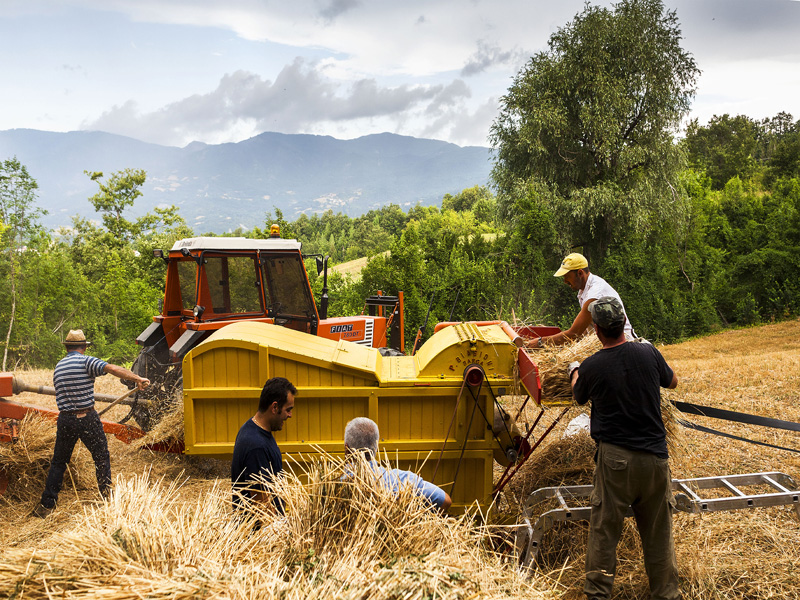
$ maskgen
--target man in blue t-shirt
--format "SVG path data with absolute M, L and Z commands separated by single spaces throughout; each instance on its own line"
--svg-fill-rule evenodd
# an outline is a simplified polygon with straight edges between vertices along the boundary
M 94 379 L 105 374 L 111 374 L 123 380 L 136 382 L 138 389 L 143 391 L 151 382 L 125 368 L 85 354 L 89 342 L 81 329 L 69 331 L 64 343 L 68 355 L 57 363 L 53 376 L 57 407 L 59 411 L 54 452 L 41 501 L 34 511 L 33 515 L 44 518 L 52 512 L 56 504 L 63 480 L 64 472 L 79 438 L 91 453 L 95 464 L 97 482 L 101 495 L 107 497 L 111 484 L 111 473 L 107 439 L 100 419 L 94 407 Z
M 628 508 L 632 508 L 642 542 L 645 567 L 653 600 L 677 600 L 680 596 L 672 528 L 671 500 L 672 496 L 665 427 L 662 419 L 660 388 L 676 388 L 677 378 L 660 353 L 652 344 L 626 341 L 625 332 L 626 317 L 621 302 L 615 297 L 605 296 L 589 304 L 588 308 L 603 348 L 580 364 L 572 363 L 568 368 L 574 399 L 581 405 L 591 401 L 590 432 L 597 445 L 586 559 L 586 578 L 584 590 L 588 598 L 605 599 L 611 596 L 616 566 L 616 549 Z
M 242 425 L 236 437 L 231 466 L 231 474 L 234 509 L 242 510 L 246 501 L 250 501 L 277 510 L 280 514 L 284 513 L 283 501 L 278 497 L 271 495 L 259 479 L 263 478 L 270 482 L 283 471 L 281 453 L 272 433 L 282 429 L 285 421 L 291 418 L 297 389 L 284 377 L 275 377 L 268 380 L 263 386 L 256 414 Z
M 344 440 L 346 453 L 363 452 L 375 471 L 379 474 L 382 484 L 387 488 L 397 492 L 404 486 L 409 486 L 419 495 L 425 498 L 436 508 L 444 512 L 451 506 L 452 500 L 446 492 L 437 486 L 424 480 L 418 475 L 412 472 L 398 469 L 386 469 L 375 462 L 375 459 L 378 455 L 378 441 L 380 436 L 377 424 L 369 418 L 359 417 L 352 420 L 346 425 Z

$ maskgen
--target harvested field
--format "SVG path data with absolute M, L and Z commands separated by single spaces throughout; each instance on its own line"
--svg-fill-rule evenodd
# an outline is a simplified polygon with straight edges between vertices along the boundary
M 254 535 L 228 514 L 227 463 L 141 451 L 109 438 L 116 492 L 109 503 L 101 503 L 92 485 L 91 459 L 80 444 L 73 485 L 66 477 L 58 509 L 45 522 L 28 516 L 41 491 L 34 480 L 41 451 L 32 452 L 27 485 L 10 489 L 0 502 L 0 596 L 27 598 L 231 597 L 440 598 L 548 597 L 581 598 L 586 531 L 585 523 L 564 524 L 545 535 L 532 580 L 522 579 L 505 556 L 489 550 L 503 545 L 487 543 L 487 529 L 465 518 L 443 520 L 419 508 L 412 497 L 390 498 L 357 481 L 344 485 L 336 466 L 319 467 L 306 487 L 293 477 L 285 480 L 282 494 L 289 499 L 286 521 L 273 521 Z M 800 519 L 791 506 L 699 515 L 675 514 L 676 546 L 684 599 L 759 599 L 800 597 Z M 730 331 L 660 349 L 679 377 L 679 388 L 667 394 L 677 400 L 800 422 L 800 319 L 760 327 Z M 672 476 L 683 478 L 778 470 L 800 480 L 800 454 L 685 429 L 673 437 Z M 509 487 L 510 507 L 528 491 L 549 485 L 589 483 L 591 476 L 593 444 L 585 434 L 561 439 L 567 423 L 584 410 L 573 406 Z M 649 598 L 635 524 L 628 522 L 620 544 L 615 598 Z M 800 434 L 688 415 L 689 421 L 769 444 L 800 449 Z M 97 391 L 118 395 L 126 391 L 115 378 L 99 378 Z M 49 371 L 18 373 L 28 383 L 49 384 Z M 15 399 L 53 407 L 52 398 L 25 394 Z M 41 448 L 46 434 L 39 431 L 29 439 L 29 448 Z M 122 418 L 127 408 L 117 406 L 109 414 Z M 26 461 L 18 451 L 13 458 L 17 469 Z M 546 414 L 555 416 L 561 409 L 549 408 Z M 526 410 L 530 421 L 536 410 Z

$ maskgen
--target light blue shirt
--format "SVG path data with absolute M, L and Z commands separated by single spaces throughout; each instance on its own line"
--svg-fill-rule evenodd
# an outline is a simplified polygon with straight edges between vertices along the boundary
M 375 471 L 380 473 L 380 478 L 386 488 L 398 493 L 402 487 L 409 486 L 419 495 L 423 496 L 437 508 L 441 508 L 445 501 L 446 497 L 446 493 L 442 489 L 435 485 L 426 481 L 413 472 L 396 469 L 388 470 L 372 461 L 369 463 Z

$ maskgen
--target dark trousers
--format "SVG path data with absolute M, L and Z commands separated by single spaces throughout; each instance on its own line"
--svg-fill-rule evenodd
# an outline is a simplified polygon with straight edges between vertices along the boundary
M 94 461 L 97 481 L 100 492 L 104 497 L 108 494 L 111 484 L 111 477 L 110 458 L 107 439 L 100 419 L 96 411 L 92 410 L 87 415 L 81 418 L 77 417 L 73 414 L 63 412 L 59 413 L 57 421 L 57 430 L 54 453 L 41 499 L 41 504 L 47 508 L 53 508 L 56 503 L 62 484 L 65 471 L 74 449 L 76 443 L 80 439 L 90 452 Z
M 649 582 L 652 600 L 677 600 L 680 596 L 672 528 L 672 506 L 671 479 L 668 461 L 650 453 L 634 451 L 601 442 L 599 446 L 594 477 L 594 484 L 586 562 L 586 579 L 584 591 L 589 598 L 610 598 L 616 569 L 616 551 L 628 506 L 632 508 L 642 543 L 645 568 Z

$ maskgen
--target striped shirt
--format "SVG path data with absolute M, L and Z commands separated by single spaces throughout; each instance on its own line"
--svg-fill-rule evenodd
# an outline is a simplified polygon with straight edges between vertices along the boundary
M 56 401 L 59 411 L 80 411 L 94 408 L 94 379 L 98 376 L 103 375 L 107 362 L 95 357 L 85 355 L 76 351 L 68 353 L 66 357 L 59 361 L 54 370 L 53 379 L 56 395 Z

